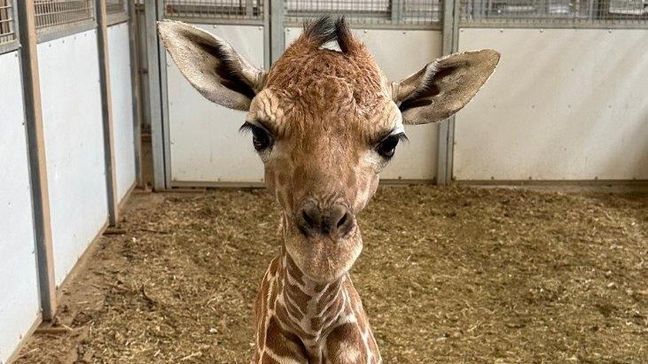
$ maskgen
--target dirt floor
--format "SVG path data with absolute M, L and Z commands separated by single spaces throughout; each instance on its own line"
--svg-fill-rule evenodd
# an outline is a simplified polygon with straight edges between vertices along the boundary
M 569 194 L 521 191 L 513 189 L 441 188 L 419 186 L 382 188 L 360 219 L 366 246 L 351 275 L 367 309 L 386 363 L 648 363 L 648 194 Z M 19 363 L 248 363 L 253 341 L 251 305 L 264 270 L 279 248 L 276 206 L 263 190 L 219 190 L 202 193 L 134 194 L 120 228 L 103 237 L 85 268 L 63 288 L 62 308 L 54 327 L 42 327 L 20 353 Z

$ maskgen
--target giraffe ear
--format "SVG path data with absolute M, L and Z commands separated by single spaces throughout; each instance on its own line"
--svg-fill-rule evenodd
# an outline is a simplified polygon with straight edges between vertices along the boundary
M 421 124 L 440 121 L 450 116 L 460 110 L 471 100 L 493 72 L 500 59 L 500 54 L 494 50 L 484 49 L 484 50 L 456 53 L 436 60 L 426 65 L 422 70 L 399 82 L 392 83 L 392 98 L 398 104 L 402 114 L 404 124 Z
M 164 45 L 182 73 L 193 86 L 206 98 L 220 105 L 237 110 L 248 110 L 252 99 L 264 86 L 266 73 L 262 70 L 253 66 L 235 51 L 229 43 L 209 33 L 182 22 L 165 20 L 158 22 L 158 30 Z

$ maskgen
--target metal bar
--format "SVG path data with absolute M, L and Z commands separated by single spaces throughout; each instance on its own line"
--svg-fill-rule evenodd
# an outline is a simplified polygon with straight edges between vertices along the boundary
M 246 16 L 251 18 L 254 17 L 254 7 L 253 0 L 245 0 L 246 8 Z
M 454 114 L 447 120 L 448 124 L 447 131 L 448 137 L 447 135 L 446 149 L 447 147 L 446 156 L 446 165 L 445 169 L 446 173 L 445 178 L 445 186 L 450 184 L 454 181 L 453 174 L 454 153 L 455 137 L 455 124 L 456 118 Z M 461 4 L 460 0 L 454 0 L 452 26 L 452 44 L 451 53 L 457 52 L 459 49 L 459 31 Z
M 148 71 L 149 102 L 148 106 L 150 119 L 152 142 L 153 172 L 153 188 L 158 191 L 166 189 L 165 180 L 164 145 L 164 140 L 162 114 L 161 106 L 159 48 L 157 29 L 157 1 L 144 2 L 147 57 L 148 63 L 147 67 Z
M 135 158 L 136 180 L 136 185 L 143 187 L 141 144 L 141 127 L 142 123 L 141 116 L 141 110 L 142 106 L 141 99 L 141 80 L 139 76 L 140 64 L 140 59 L 138 51 L 140 48 L 138 33 L 138 21 L 134 2 L 128 1 L 128 13 L 130 17 L 129 28 L 129 51 L 131 71 L 132 108 L 133 115 L 134 145 Z
M 18 23 L 18 12 L 17 7 L 13 4 L 12 10 L 13 14 L 12 16 L 14 20 L 13 27 L 14 31 L 15 43 L 16 41 L 18 47 L 20 47 L 20 31 Z
M 390 1 L 391 7 L 391 20 L 392 24 L 399 24 L 402 16 L 402 0 L 392 0 Z
M 269 6 L 265 3 L 263 3 L 263 23 L 264 31 L 263 29 L 264 36 L 263 34 L 264 40 L 263 38 L 264 50 L 264 66 L 265 70 L 269 70 L 272 63 L 271 52 L 271 47 L 270 24 L 270 18 L 269 14 L 270 14 Z
M 358 22 L 354 22 L 350 20 L 349 23 L 352 29 L 365 29 L 388 30 L 442 30 L 442 23 L 420 24 L 411 24 L 403 23 L 399 24 L 383 23 L 369 23 L 363 24 Z M 288 20 L 286 22 L 286 27 L 301 27 L 303 24 L 303 22 Z
M 19 33 L 22 46 L 21 52 L 21 62 L 23 89 L 23 95 L 25 107 L 25 126 L 27 134 L 28 150 L 30 169 L 30 178 L 37 260 L 40 298 L 43 319 L 48 321 L 53 319 L 57 310 L 56 291 L 53 250 L 53 239 L 51 227 L 47 170 L 40 87 L 37 47 L 34 0 L 23 0 L 16 3 Z
M 158 57 L 159 67 L 160 91 L 160 96 L 162 112 L 161 114 L 162 122 L 162 132 L 164 152 L 164 179 L 165 189 L 169 188 L 172 178 L 171 174 L 172 170 L 171 162 L 169 117 L 168 96 L 167 63 L 167 53 L 162 41 L 157 35 L 157 26 L 155 29 L 155 34 L 158 40 L 159 59 Z M 157 21 L 164 19 L 164 0 L 157 0 Z
M 437 164 L 436 183 L 439 185 L 446 185 L 450 183 L 450 172 L 448 169 L 450 154 L 449 156 L 450 132 L 450 124 L 454 122 L 454 115 L 438 124 L 438 143 Z M 460 0 L 445 0 L 443 3 L 443 28 L 442 49 L 443 55 L 450 55 L 454 50 L 454 32 L 455 26 L 454 22 L 455 16 L 455 5 Z
M 281 0 L 269 0 L 270 4 L 270 23 L 271 59 L 272 62 L 276 61 L 283 53 L 285 46 L 285 31 L 284 33 L 285 15 L 284 2 Z
M 97 39 L 99 68 L 102 109 L 104 149 L 104 158 L 107 194 L 108 220 L 110 226 L 116 226 L 118 222 L 118 204 L 119 204 L 117 191 L 114 135 L 112 102 L 111 93 L 111 83 L 110 76 L 107 22 L 106 0 L 96 0 L 95 7 L 98 26 Z
M 210 18 L 195 18 L 183 16 L 173 16 L 171 19 L 188 23 L 205 24 L 233 25 L 265 25 L 265 19 L 232 19 Z

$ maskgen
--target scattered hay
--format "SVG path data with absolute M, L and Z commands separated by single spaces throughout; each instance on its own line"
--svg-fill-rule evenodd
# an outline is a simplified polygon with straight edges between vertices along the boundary
M 648 195 L 566 194 L 497 189 L 413 187 L 409 188 L 382 188 L 360 219 L 366 248 L 353 270 L 353 278 L 365 304 L 386 363 L 519 362 L 648 363 Z M 264 190 L 221 190 L 191 194 L 135 194 L 119 233 L 105 236 L 86 270 L 65 288 L 62 309 L 52 331 L 42 330 L 25 346 L 17 363 L 248 363 L 253 340 L 251 305 L 264 270 L 279 248 L 276 207 Z

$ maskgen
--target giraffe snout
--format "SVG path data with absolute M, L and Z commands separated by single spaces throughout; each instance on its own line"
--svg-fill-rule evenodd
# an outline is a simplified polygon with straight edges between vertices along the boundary
M 321 208 L 312 200 L 304 203 L 297 213 L 296 220 L 297 227 L 301 233 L 307 237 L 312 237 L 318 235 L 330 237 L 334 240 L 338 240 L 349 234 L 355 225 L 355 218 L 349 209 L 345 206 L 341 204 L 335 204 L 329 207 Z

